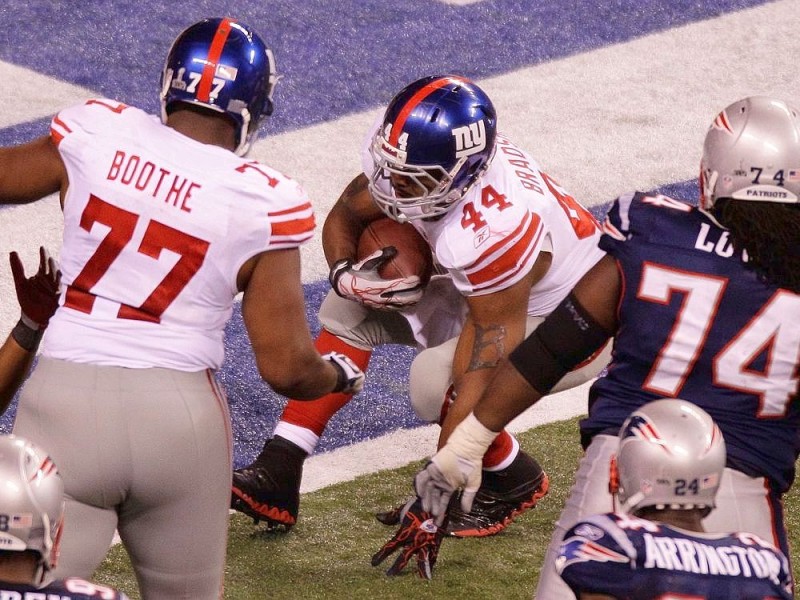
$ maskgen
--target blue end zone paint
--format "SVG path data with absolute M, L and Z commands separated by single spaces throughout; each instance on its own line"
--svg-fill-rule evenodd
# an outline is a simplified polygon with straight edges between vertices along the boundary
M 283 132 L 384 104 L 406 83 L 424 75 L 450 73 L 481 78 L 590 50 L 748 7 L 764 4 L 766 0 L 716 0 L 710 3 L 693 0 L 613 0 L 595 3 L 539 2 L 528 0 L 488 0 L 465 6 L 451 6 L 435 0 L 406 0 L 397 3 L 378 0 L 297 0 L 271 3 L 236 0 L 224 3 L 225 12 L 253 26 L 275 51 L 279 71 L 286 75 L 276 90 L 276 112 L 265 127 L 265 132 Z M 220 4 L 209 0 L 123 3 L 84 3 L 79 7 L 37 2 L 29 3 L 7 0 L 8 20 L 0 37 L 0 59 L 94 90 L 98 93 L 158 114 L 157 94 L 160 74 L 168 45 L 181 29 L 197 19 L 218 15 Z M 15 133 L 0 129 L 0 145 L 16 141 Z
M 415 351 L 406 346 L 386 345 L 377 348 L 371 358 L 365 389 L 338 412 L 329 424 L 317 451 L 327 451 L 359 441 L 370 439 L 399 428 L 415 427 L 423 424 L 411 410 L 407 391 L 408 369 Z M 239 304 L 226 329 L 226 359 L 218 377 L 228 393 L 234 434 L 235 465 L 244 465 L 259 452 L 266 438 L 270 436 L 285 404 L 285 399 L 272 392 L 260 378 L 247 339 Z M 330 288 L 326 281 L 304 286 L 308 321 L 314 338 L 320 330 L 316 315 L 321 303 Z
M 399 88 L 419 76 L 447 72 L 482 78 L 616 43 L 767 2 L 763 0 L 610 0 L 602 3 L 536 2 L 529 0 L 487 0 L 466 6 L 449 6 L 435 0 L 407 0 L 395 3 L 378 0 L 287 0 L 276 4 L 234 0 L 224 3 L 225 12 L 255 27 L 276 51 L 279 71 L 285 75 L 276 92 L 277 111 L 264 128 L 266 134 L 288 131 L 384 104 Z M 0 60 L 8 61 L 157 113 L 158 80 L 167 46 L 181 28 L 198 19 L 219 14 L 220 4 L 209 0 L 177 0 L 172 2 L 104 3 L 74 3 L 69 9 L 49 3 L 8 0 L 4 6 L 8 17 L 0 37 Z M 399 427 L 414 427 L 420 424 L 410 409 L 407 393 L 407 378 L 413 350 L 399 346 L 378 347 L 372 358 L 365 390 L 332 419 L 318 449 L 324 451 L 375 437 Z M 235 464 L 241 466 L 253 458 L 276 423 L 285 401 L 274 393 L 258 377 L 238 307 L 226 330 L 226 360 L 219 374 L 230 400 L 235 441 Z M 0 145 L 18 143 L 47 132 L 48 118 L 0 129 Z M 329 284 L 323 281 L 305 286 L 309 324 L 315 336 L 318 329 L 316 313 Z M 687 199 L 697 197 L 697 184 L 691 180 L 661 188 L 664 193 Z M 0 420 L 0 432 L 10 431 L 17 401 Z M 599 218 L 606 207 L 592 210 Z

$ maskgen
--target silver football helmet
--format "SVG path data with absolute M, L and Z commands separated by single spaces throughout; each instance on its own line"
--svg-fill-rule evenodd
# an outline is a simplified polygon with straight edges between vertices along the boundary
M 51 458 L 44 451 L 25 439 L 12 435 L 2 435 L 0 439 L 0 551 L 36 551 L 40 557 L 36 585 L 42 583 L 57 561 L 59 541 L 63 520 L 64 503 L 63 498 L 64 486 L 60 475 Z
M 619 480 L 617 495 L 624 512 L 633 513 L 645 507 L 689 509 L 697 508 L 710 510 L 715 507 L 715 498 L 726 462 L 726 450 L 722 433 L 707 412 L 690 402 L 679 399 L 662 399 L 650 402 L 635 411 L 626 419 L 619 433 L 619 446 L 616 458 L 616 468 Z
M 700 209 L 709 214 L 720 197 L 741 200 L 797 204 L 800 200 L 800 113 L 783 101 L 764 96 L 751 96 L 733 103 L 720 112 L 710 126 L 705 138 L 700 174 Z

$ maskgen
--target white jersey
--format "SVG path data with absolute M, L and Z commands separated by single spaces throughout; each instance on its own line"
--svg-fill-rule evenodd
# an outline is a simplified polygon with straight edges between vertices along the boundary
M 527 314 L 534 316 L 546 316 L 555 308 L 581 278 L 604 254 L 598 247 L 600 228 L 594 217 L 542 170 L 534 159 L 502 136 L 498 136 L 496 153 L 488 169 L 458 204 L 437 220 L 418 219 L 409 221 L 431 245 L 436 262 L 448 272 L 456 288 L 463 296 L 478 296 L 503 290 L 520 281 L 531 269 L 541 251 L 552 252 L 552 263 L 546 275 L 531 288 Z M 365 174 L 370 177 L 374 168 L 369 146 L 374 136 L 373 129 L 362 152 L 362 164 Z
M 203 144 L 182 135 L 141 110 L 105 99 L 66 109 L 53 118 L 50 131 L 68 171 L 69 186 L 64 203 L 64 239 L 61 253 L 62 289 L 59 307 L 44 337 L 43 355 L 69 361 L 136 368 L 161 367 L 190 371 L 220 367 L 223 360 L 223 329 L 231 314 L 238 271 L 248 259 L 264 251 L 294 248 L 313 237 L 314 217 L 309 200 L 299 184 L 272 169 L 213 145 Z

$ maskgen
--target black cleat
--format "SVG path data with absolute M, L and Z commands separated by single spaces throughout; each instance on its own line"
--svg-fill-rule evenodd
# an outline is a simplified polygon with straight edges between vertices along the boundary
M 538 501 L 548 493 L 549 481 L 547 475 L 533 458 L 520 450 L 518 455 L 507 468 L 500 471 L 483 471 L 481 485 L 474 499 L 471 512 L 465 514 L 457 502 L 452 504 L 449 513 L 448 534 L 455 537 L 482 537 L 494 535 L 506 528 L 519 515 L 535 507 Z
M 262 451 L 253 463 L 245 467 L 234 471 L 231 490 L 231 508 L 252 517 L 255 524 L 265 520 L 268 530 L 289 531 L 298 519 L 300 487 L 303 465 L 307 453 L 293 443 L 280 437 L 275 437 L 267 441 Z

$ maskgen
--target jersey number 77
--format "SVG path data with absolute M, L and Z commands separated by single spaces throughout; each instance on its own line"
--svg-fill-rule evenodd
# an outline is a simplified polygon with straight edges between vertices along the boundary
M 159 324 L 161 316 L 201 267 L 209 246 L 208 242 L 154 220 L 148 223 L 137 251 L 147 256 L 158 259 L 162 250 L 169 250 L 181 256 L 178 261 L 141 305 L 137 307 L 121 304 L 117 314 L 117 318 L 141 320 Z M 125 247 L 132 239 L 139 215 L 113 205 L 91 194 L 89 200 L 81 216 L 80 227 L 87 231 L 91 231 L 93 224 L 98 223 L 107 226 L 109 230 L 74 281 L 67 288 L 64 306 L 87 314 L 91 314 L 96 296 L 90 291 L 106 273 Z

